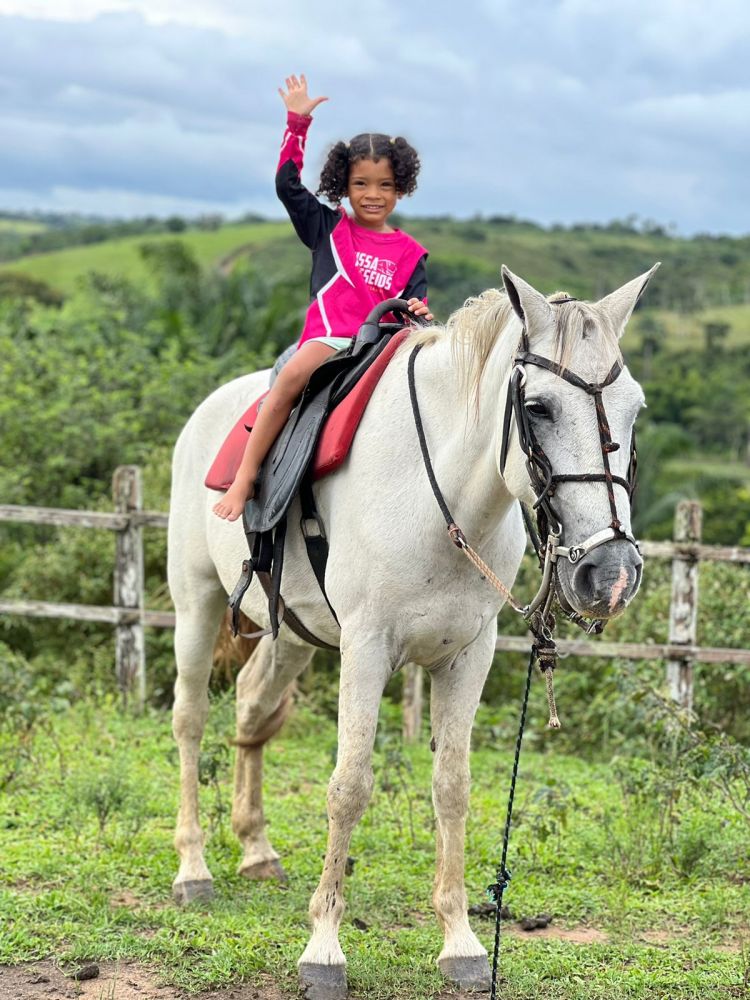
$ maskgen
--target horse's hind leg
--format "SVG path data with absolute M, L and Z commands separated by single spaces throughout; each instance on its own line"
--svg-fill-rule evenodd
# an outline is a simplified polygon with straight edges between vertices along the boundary
M 311 647 L 293 644 L 280 637 L 275 642 L 267 635 L 260 642 L 238 676 L 237 683 L 237 753 L 232 821 L 233 830 L 243 845 L 243 857 L 237 872 L 251 879 L 286 879 L 285 873 L 278 860 L 279 856 L 266 838 L 262 799 L 263 746 L 281 727 L 291 707 L 291 684 L 311 661 L 314 651 Z
M 313 926 L 312 935 L 298 963 L 301 983 L 307 1000 L 337 1000 L 347 996 L 345 958 L 339 943 L 339 929 L 344 910 L 343 884 L 350 837 L 369 800 L 373 786 L 372 753 L 382 692 L 391 673 L 391 658 L 381 639 L 360 642 L 356 648 L 342 642 L 337 763 L 328 786 L 328 842 L 323 871 L 319 884 L 311 900 L 309 910 Z
M 210 898 L 213 893 L 213 880 L 203 857 L 203 836 L 199 822 L 198 775 L 200 745 L 208 712 L 208 682 L 212 666 L 214 645 L 219 625 L 226 608 L 226 596 L 216 579 L 188 595 L 180 593 L 172 582 L 172 590 L 176 611 L 175 648 L 177 675 L 173 713 L 173 732 L 178 745 L 180 761 L 180 804 L 175 835 L 175 845 L 180 858 L 180 867 L 173 885 L 173 892 L 177 902 L 186 903 L 198 898 Z
M 434 753 L 433 774 L 433 799 L 437 823 L 437 865 L 432 902 L 444 933 L 444 947 L 438 959 L 439 968 L 447 978 L 463 989 L 485 991 L 489 990 L 489 969 L 486 951 L 469 926 L 464 878 L 465 821 L 468 810 L 470 783 L 469 756 L 471 729 L 483 686 L 492 660 L 492 648 L 484 635 L 460 654 L 455 661 L 436 670 L 432 676 L 431 711 Z M 488 638 L 494 646 L 494 633 Z

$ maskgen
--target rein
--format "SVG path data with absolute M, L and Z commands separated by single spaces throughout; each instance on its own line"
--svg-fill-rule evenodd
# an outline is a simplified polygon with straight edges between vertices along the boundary
M 519 601 L 469 544 L 461 528 L 456 524 L 435 477 L 417 399 L 414 363 L 423 345 L 417 345 L 410 353 L 407 372 L 411 405 L 423 460 L 432 491 L 445 520 L 451 540 L 524 619 L 533 637 L 529 659 L 510 785 L 501 859 L 496 871 L 496 880 L 487 890 L 495 904 L 495 930 L 490 999 L 495 1000 L 499 959 L 502 898 L 512 875 L 506 865 L 516 784 L 534 661 L 545 676 L 551 728 L 560 728 L 554 699 L 553 676 L 558 654 L 554 638 L 555 618 L 551 610 L 555 599 L 563 615 L 590 634 L 603 632 L 606 622 L 599 619 L 589 621 L 571 607 L 557 583 L 557 560 L 565 557 L 573 566 L 597 547 L 616 539 L 626 540 L 638 548 L 635 538 L 622 528 L 613 486 L 623 486 L 630 501 L 634 491 L 637 465 L 634 432 L 626 479 L 612 474 L 608 456 L 621 447 L 612 439 L 603 399 L 603 390 L 614 383 L 624 369 L 618 359 L 601 383 L 591 383 L 556 362 L 530 352 L 525 323 L 508 384 L 503 424 L 500 470 L 504 474 L 514 417 L 520 446 L 526 457 L 526 465 L 535 498 L 536 526 L 525 506 L 521 504 L 525 525 L 537 555 L 542 575 L 537 593 L 526 606 Z M 556 474 L 535 433 L 527 410 L 525 396 L 526 374 L 525 366 L 529 364 L 544 368 L 594 398 L 604 472 Z M 563 534 L 562 521 L 551 504 L 558 483 L 571 482 L 605 483 L 611 516 L 609 525 L 576 545 L 567 547 L 560 544 Z M 549 304 L 553 305 L 576 300 L 564 297 Z
M 445 520 L 451 540 L 503 596 L 514 610 L 523 616 L 538 643 L 542 641 L 540 663 L 541 670 L 554 669 L 555 652 L 552 634 L 555 623 L 550 611 L 555 598 L 564 615 L 588 634 L 602 632 L 606 623 L 599 619 L 588 620 L 573 610 L 557 585 L 556 566 L 558 558 L 566 558 L 573 566 L 596 548 L 615 539 L 625 540 L 638 547 L 635 538 L 621 527 L 613 486 L 622 486 L 631 500 L 635 488 L 636 456 L 634 434 L 632 439 L 627 479 L 613 475 L 608 456 L 621 448 L 612 438 L 602 395 L 604 389 L 614 383 L 623 370 L 622 362 L 617 360 L 602 383 L 591 383 L 559 364 L 530 351 L 527 331 L 524 324 L 508 385 L 504 415 L 500 465 L 501 475 L 505 470 L 514 417 L 521 449 L 526 457 L 526 465 L 535 499 L 536 526 L 522 503 L 525 525 L 539 560 L 542 577 L 536 594 L 526 606 L 516 599 L 509 588 L 504 585 L 470 545 L 451 513 L 435 477 L 418 405 L 415 376 L 416 357 L 424 345 L 419 344 L 411 352 L 408 364 L 408 380 L 411 405 L 423 460 L 432 491 Z M 533 429 L 526 406 L 525 389 L 527 363 L 546 369 L 594 398 L 604 472 L 556 474 Z M 609 525 L 576 545 L 565 547 L 561 542 L 563 532 L 562 521 L 551 504 L 557 485 L 567 481 L 602 483 L 606 486 L 611 517 Z M 576 300 L 566 298 L 556 300 L 553 305 Z
M 560 728 L 560 723 L 555 708 L 552 675 L 556 662 L 557 653 L 553 637 L 554 619 L 551 613 L 551 608 L 556 592 L 554 569 L 558 554 L 559 533 L 549 538 L 545 550 L 542 578 L 537 594 L 528 605 L 524 605 L 516 599 L 511 590 L 504 584 L 471 546 L 462 530 L 455 521 L 436 479 L 427 444 L 416 391 L 415 370 L 416 357 L 424 345 L 419 343 L 411 352 L 407 368 L 410 399 L 421 451 L 427 475 L 434 495 L 446 523 L 450 539 L 479 571 L 506 599 L 509 605 L 526 620 L 527 626 L 534 637 L 532 648 L 533 657 L 538 660 L 541 671 L 547 675 L 547 687 L 550 712 L 549 727 Z

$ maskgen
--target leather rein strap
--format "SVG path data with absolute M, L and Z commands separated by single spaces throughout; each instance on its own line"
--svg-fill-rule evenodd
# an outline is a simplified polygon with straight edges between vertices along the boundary
M 635 486 L 636 454 L 633 436 L 627 479 L 613 475 L 608 456 L 619 449 L 619 444 L 613 441 L 602 397 L 603 390 L 613 384 L 624 369 L 619 359 L 601 383 L 590 383 L 568 369 L 551 360 L 530 352 L 525 324 L 509 381 L 504 415 L 500 467 L 504 473 L 514 417 L 530 480 L 535 496 L 536 527 L 522 504 L 525 523 L 540 563 L 542 578 L 537 594 L 527 605 L 521 604 L 468 544 L 465 535 L 455 522 L 436 479 L 430 457 L 418 404 L 415 377 L 415 362 L 422 345 L 417 345 L 410 354 L 408 366 L 408 383 L 413 414 L 423 460 L 433 493 L 445 520 L 451 539 L 505 597 L 510 605 L 525 618 L 537 640 L 543 639 L 542 652 L 549 651 L 548 664 L 553 666 L 555 654 L 552 636 L 554 621 L 551 615 L 552 601 L 556 597 L 564 615 L 588 632 L 602 632 L 605 623 L 599 620 L 588 621 L 570 606 L 556 585 L 556 563 L 559 556 L 575 564 L 596 547 L 615 539 L 627 540 L 637 547 L 635 538 L 623 529 L 617 510 L 614 485 L 622 486 L 631 499 Z M 594 398 L 604 471 L 578 474 L 556 474 L 533 429 L 526 406 L 524 389 L 527 363 L 546 369 Z M 611 517 L 609 525 L 575 546 L 566 547 L 560 544 L 563 531 L 562 523 L 551 503 L 557 484 L 566 480 L 606 484 Z M 558 299 L 553 305 L 576 300 Z

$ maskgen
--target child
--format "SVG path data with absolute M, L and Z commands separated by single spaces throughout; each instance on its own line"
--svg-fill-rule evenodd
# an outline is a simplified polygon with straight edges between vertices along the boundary
M 309 98 L 305 76 L 286 78 L 287 93 L 278 89 L 289 113 L 276 178 L 276 189 L 302 242 L 312 251 L 311 300 L 296 353 L 285 364 L 264 401 L 249 438 L 234 483 L 212 510 L 221 518 L 233 521 L 241 515 L 246 500 L 251 497 L 261 464 L 284 425 L 312 372 L 337 350 L 347 347 L 373 306 L 391 297 L 407 298 L 410 311 L 432 320 L 426 304 L 425 249 L 403 232 L 387 225 L 399 198 L 414 192 L 420 164 L 416 151 L 402 137 L 394 138 L 379 134 L 359 134 L 348 143 L 340 142 L 333 146 L 324 165 L 317 194 L 324 194 L 338 209 L 326 207 L 302 185 L 300 178 L 305 140 L 313 109 L 328 98 Z M 339 205 L 343 196 L 348 198 L 354 217 L 350 217 Z

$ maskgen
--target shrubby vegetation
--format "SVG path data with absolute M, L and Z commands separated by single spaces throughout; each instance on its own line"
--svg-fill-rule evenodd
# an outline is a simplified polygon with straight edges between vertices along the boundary
M 270 283 L 261 276 L 238 269 L 226 277 L 202 271 L 179 241 L 167 241 L 143 250 L 156 290 L 148 294 L 131 283 L 91 272 L 61 308 L 48 308 L 28 296 L 0 300 L 0 404 L 4 457 L 0 474 L 0 493 L 4 502 L 90 509 L 111 509 L 111 475 L 118 464 L 136 463 L 145 467 L 146 503 L 152 509 L 167 509 L 171 446 L 190 411 L 218 384 L 253 368 L 267 366 L 295 336 L 304 306 L 304 286 L 295 281 Z M 1 525 L 0 588 L 13 596 L 110 604 L 114 542 L 111 533 Z M 74 622 L 37 622 L 3 617 L 0 634 L 14 651 L 31 659 L 51 692 L 74 676 L 77 694 L 107 686 L 111 678 L 111 629 Z M 164 602 L 165 533 L 149 532 L 146 572 L 154 603 Z M 154 637 L 150 660 L 156 698 L 169 698 L 169 634 Z

